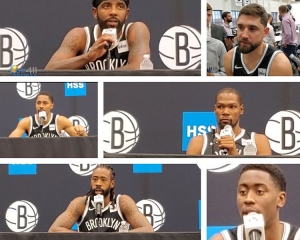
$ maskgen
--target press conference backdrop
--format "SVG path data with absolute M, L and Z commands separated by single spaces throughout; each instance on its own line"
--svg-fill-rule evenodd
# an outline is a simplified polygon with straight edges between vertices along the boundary
M 81 124 L 80 125 L 84 126 L 89 136 L 93 136 L 98 135 L 98 87 L 97 83 L 43 83 L 21 83 L 0 83 L 0 93 L 1 99 L 0 110 L 2 118 L 1 117 L 0 132 L 0 137 L 8 137 L 11 132 L 15 129 L 18 123 L 23 118 L 36 114 L 35 100 L 37 95 L 40 91 L 48 91 L 54 96 L 54 107 L 52 112 L 66 117 L 75 125 Z
M 244 165 L 224 164 L 220 164 L 218 172 L 213 172 L 214 170 L 208 170 L 207 175 L 207 234 L 208 239 L 216 233 L 226 229 L 231 228 L 242 223 L 242 220 L 239 216 L 236 203 L 237 184 L 239 177 L 239 175 Z M 279 164 L 278 166 L 281 168 L 285 175 L 287 184 L 287 201 L 284 207 L 280 209 L 280 220 L 288 222 L 297 226 L 300 226 L 299 211 L 300 207 L 299 196 L 299 186 L 300 176 L 299 178 L 300 165 L 289 165 Z
M 47 231 L 58 215 L 62 213 L 67 207 L 71 200 L 79 196 L 83 196 L 89 191 L 91 174 L 95 164 L 84 164 L 78 165 L 74 164 L 66 165 L 32 165 L 0 165 L 0 180 L 1 178 L 0 190 L 2 193 L 0 209 L 0 232 L 43 232 Z M 136 203 L 139 209 L 146 217 L 156 231 L 163 232 L 180 232 L 199 231 L 200 227 L 200 168 L 196 165 L 137 165 L 127 164 L 125 165 L 111 165 L 116 173 L 115 182 L 115 193 L 129 195 Z M 72 227 L 77 230 L 77 223 Z
M 0 29 L 0 70 L 8 70 L 13 64 L 23 68 L 36 67 L 40 69 L 44 68 L 52 55 L 58 48 L 67 32 L 75 27 L 93 26 L 96 22 L 91 13 L 92 1 L 72 0 L 72 3 L 65 0 L 48 0 L 31 1 L 1 0 Z M 130 14 L 127 22 L 133 22 L 142 21 L 148 26 L 151 36 L 150 49 L 151 47 L 151 57 L 154 63 L 154 69 L 200 69 L 201 50 L 200 35 L 200 19 L 201 5 L 199 0 L 151 0 L 132 0 L 130 3 Z
M 300 151 L 300 110 L 299 101 L 300 83 L 277 83 L 271 82 L 257 83 L 253 82 L 235 83 L 213 83 L 209 82 L 197 83 L 171 83 L 104 83 L 104 102 L 103 143 L 104 151 L 108 153 L 185 153 L 189 140 L 195 136 L 209 131 L 211 125 L 216 125 L 216 120 L 213 111 L 216 93 L 224 87 L 234 87 L 241 93 L 244 105 L 244 113 L 241 117 L 241 126 L 247 130 L 266 134 L 269 140 L 274 155 L 298 155 Z

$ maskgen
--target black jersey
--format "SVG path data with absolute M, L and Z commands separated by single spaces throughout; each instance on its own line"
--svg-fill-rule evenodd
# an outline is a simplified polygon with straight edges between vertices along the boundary
M 30 137 L 59 137 L 60 135 L 58 131 L 57 120 L 57 119 L 59 115 L 51 113 L 49 121 L 46 125 L 43 126 L 43 128 L 40 128 L 40 124 L 38 122 L 37 118 L 37 114 L 34 115 L 29 117 L 30 119 L 30 128 L 29 132 L 26 131 L 27 136 Z
M 129 46 L 127 40 L 127 34 L 128 30 L 132 23 L 128 23 L 130 24 L 124 24 L 122 29 L 122 33 L 121 35 L 117 41 L 116 45 L 110 50 L 111 54 L 111 70 L 116 69 L 125 65 L 127 65 L 128 61 L 129 51 Z M 96 26 L 84 27 L 86 34 L 87 39 L 85 48 L 84 53 L 88 52 L 89 50 L 97 39 L 99 26 L 98 24 L 94 25 Z M 107 62 L 106 64 L 107 58 L 107 51 L 106 54 L 105 54 L 96 60 L 92 62 L 90 62 L 85 65 L 85 69 L 90 70 L 106 70 Z
M 255 138 L 255 133 L 253 132 L 248 132 L 244 129 L 241 129 L 241 131 L 234 139 L 237 149 L 240 155 L 244 155 L 244 151 L 243 150 L 245 146 L 249 143 L 251 143 L 256 149 Z M 217 142 L 213 144 L 213 137 L 211 132 L 209 133 L 203 134 L 203 143 L 202 148 L 201 155 L 224 155 L 223 150 L 219 150 Z M 218 135 L 217 133 L 215 137 L 219 137 L 219 133 Z
M 267 44 L 266 45 L 263 55 L 257 65 L 254 69 L 250 71 L 246 66 L 243 59 L 244 55 L 239 51 L 238 46 L 234 48 L 233 52 L 232 63 L 232 72 L 234 76 L 269 76 L 270 72 L 270 67 L 276 55 L 282 51 L 279 50 Z
M 86 204 L 84 211 L 84 213 L 80 220 L 78 224 L 78 231 L 81 232 L 115 232 L 119 231 L 119 228 L 121 224 L 121 221 L 125 221 L 120 209 L 119 204 L 119 199 L 120 195 L 118 195 L 116 199 L 116 203 L 113 209 L 113 206 L 111 202 L 102 210 L 102 215 L 99 220 L 99 228 L 98 230 L 97 224 L 98 220 L 95 214 L 95 208 L 94 203 L 92 199 L 93 198 L 89 196 L 87 199 Z
M 283 234 L 281 239 L 284 240 L 298 240 L 300 236 L 300 234 L 299 227 L 297 227 L 285 222 L 281 222 L 284 226 Z M 224 240 L 244 240 L 243 236 L 244 234 L 244 229 L 243 225 L 239 225 L 238 227 L 231 229 L 222 231 L 221 233 L 222 235 Z

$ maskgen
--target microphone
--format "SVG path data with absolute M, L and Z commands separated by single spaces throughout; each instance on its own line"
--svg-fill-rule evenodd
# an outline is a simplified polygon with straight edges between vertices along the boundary
M 265 240 L 264 221 L 263 215 L 262 214 L 258 214 L 254 212 L 252 212 L 247 215 L 243 216 L 246 240 Z
M 221 130 L 220 135 L 220 137 L 225 136 L 229 136 L 234 138 L 235 137 L 232 129 L 231 125 L 227 125 Z M 223 151 L 224 155 L 228 155 L 228 149 L 224 148 Z
M 295 56 L 296 55 L 291 54 L 289 57 L 295 62 L 296 62 L 299 67 L 300 65 L 300 59 Z
M 117 40 L 117 33 L 116 28 L 105 28 L 107 29 L 103 29 L 102 34 L 102 35 L 105 34 L 109 35 L 115 40 L 112 42 L 107 42 L 106 46 L 105 47 L 107 50 L 111 48 L 112 45 L 116 45 L 115 44 Z
M 99 194 L 98 193 L 95 197 L 94 195 L 95 210 L 95 214 L 97 218 L 100 218 L 102 214 L 102 210 L 104 203 L 104 199 L 103 195 Z
M 47 116 L 45 111 L 43 110 L 44 111 L 40 111 L 38 114 L 38 115 L 40 119 L 40 128 L 43 128 L 44 122 L 45 121 L 47 120 Z

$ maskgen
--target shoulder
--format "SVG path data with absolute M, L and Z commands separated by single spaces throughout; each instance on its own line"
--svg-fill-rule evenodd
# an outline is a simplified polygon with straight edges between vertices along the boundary
M 86 40 L 86 32 L 84 28 L 85 27 L 76 27 L 72 29 L 66 34 L 64 41 L 65 41 L 65 44 L 69 44 L 69 47 L 76 47 L 76 46 L 80 48 L 84 46 L 85 46 Z
M 18 125 L 24 127 L 29 128 L 30 127 L 31 117 L 29 116 L 30 117 L 26 117 L 21 120 Z
M 203 135 L 198 135 L 200 136 L 196 136 L 192 138 L 189 142 L 188 147 L 186 153 L 188 155 L 197 155 L 201 154 L 202 149 L 203 145 L 204 138 Z
M 119 204 L 122 205 L 126 205 L 127 203 L 134 202 L 132 198 L 130 196 L 126 195 L 119 195 Z
M 276 54 L 271 65 L 270 70 L 270 75 L 277 76 L 292 76 L 293 74 L 290 62 L 286 56 L 283 52 L 279 51 L 278 53 L 273 53 Z
M 70 120 L 64 116 L 58 115 L 57 118 L 57 122 L 58 126 L 62 127 L 63 129 L 67 127 L 72 126 L 72 124 Z
M 255 133 L 255 142 L 257 149 L 257 155 L 272 155 L 272 152 L 268 138 L 263 134 L 261 134 Z
M 133 22 L 133 24 L 132 22 L 128 28 L 128 36 L 137 32 L 141 32 L 148 31 L 149 33 L 149 30 L 146 24 L 142 22 Z
M 224 240 L 224 239 L 221 233 L 219 233 L 215 235 L 211 238 L 209 239 L 212 240 Z

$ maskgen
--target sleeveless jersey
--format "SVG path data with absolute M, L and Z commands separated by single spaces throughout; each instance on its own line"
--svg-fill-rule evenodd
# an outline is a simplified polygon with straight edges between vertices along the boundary
M 298 240 L 300 236 L 300 233 L 299 228 L 290 224 L 285 222 L 281 222 L 284 226 L 283 234 L 281 239 L 284 240 Z M 231 229 L 222 231 L 221 234 L 222 235 L 224 240 L 244 240 L 243 236 L 244 234 L 244 229 L 243 225 L 239 225 L 238 227 Z
M 247 143 L 251 142 L 251 143 L 256 149 L 255 138 L 255 133 L 253 132 L 248 132 L 244 129 L 241 129 L 241 131 L 234 139 L 237 149 L 240 155 L 244 155 L 244 151 L 243 150 Z M 209 133 L 203 134 L 203 143 L 202 148 L 201 155 L 224 155 L 223 150 L 219 150 L 218 144 L 216 143 L 213 144 L 213 140 L 214 140 L 211 132 Z M 219 134 L 215 133 L 216 137 L 219 137 Z
M 110 50 L 111 54 L 111 61 L 110 59 L 111 70 L 116 69 L 128 64 L 129 46 L 127 40 L 127 34 L 128 30 L 132 23 L 128 23 L 130 24 L 124 24 L 122 28 L 122 33 L 118 40 L 117 41 L 115 46 Z M 86 33 L 86 39 L 87 37 L 86 46 L 84 52 L 84 53 L 88 52 L 94 43 L 98 38 L 97 36 L 99 27 L 98 23 L 94 26 L 87 27 L 83 27 Z M 106 53 L 95 61 L 94 62 L 90 62 L 85 65 L 85 69 L 90 70 L 106 70 L 107 55 L 107 51 Z
M 51 113 L 50 119 L 48 123 L 41 129 L 39 125 L 38 121 L 36 117 L 36 114 L 32 116 L 28 117 L 30 118 L 30 128 L 29 132 L 26 131 L 27 136 L 30 137 L 59 137 L 60 135 L 58 131 L 57 120 L 57 119 L 59 115 Z M 42 135 L 41 131 L 43 129 L 43 133 Z
M 99 228 L 98 230 L 97 224 L 98 220 L 95 213 L 95 208 L 94 203 L 90 195 L 89 197 L 88 197 L 83 215 L 81 218 L 80 222 L 78 224 L 78 231 L 81 232 L 118 232 L 121 224 L 121 221 L 125 221 L 120 209 L 119 204 L 119 197 L 122 195 L 118 195 L 116 199 L 116 204 L 113 209 L 113 207 L 110 202 L 103 210 L 102 208 L 102 215 L 99 220 Z
M 278 53 L 283 52 L 280 50 L 278 50 L 273 47 L 266 44 L 266 46 L 262 57 L 255 68 L 254 69 L 250 71 L 246 66 L 243 59 L 244 55 L 239 51 L 238 46 L 234 48 L 233 52 L 232 65 L 232 72 L 234 76 L 269 76 L 270 72 L 270 67 L 275 57 Z

